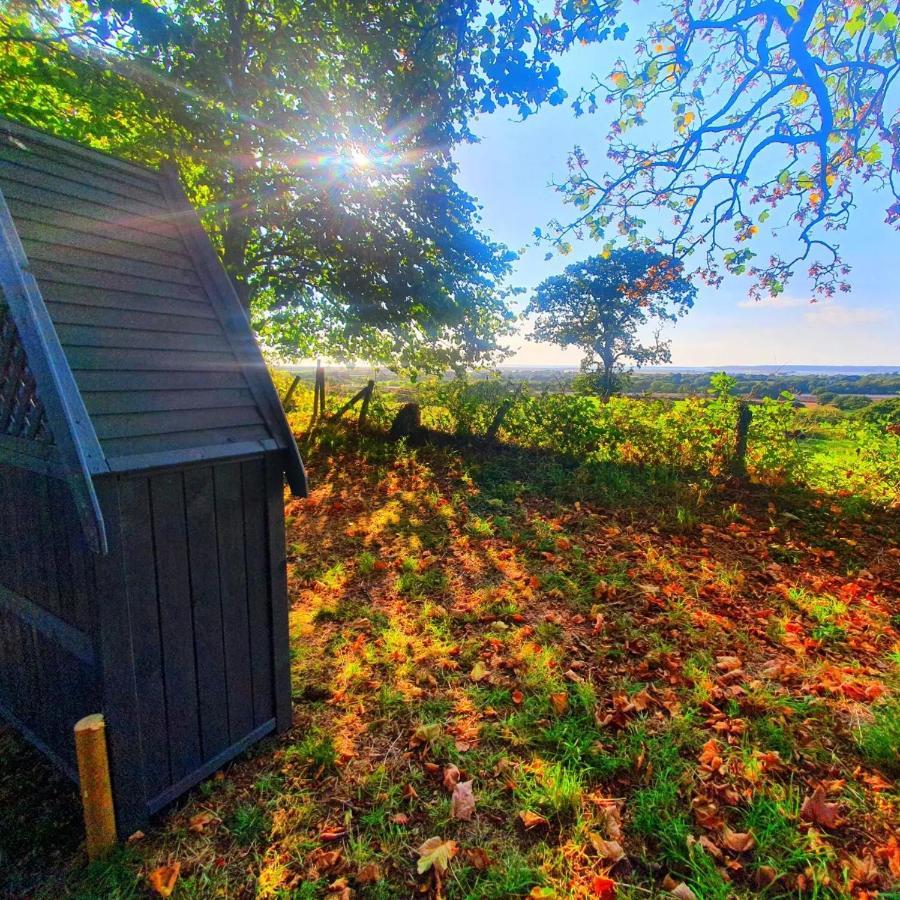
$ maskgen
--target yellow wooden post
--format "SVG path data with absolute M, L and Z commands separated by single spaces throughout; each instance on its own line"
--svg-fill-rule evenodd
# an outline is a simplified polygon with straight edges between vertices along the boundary
M 93 860 L 105 854 L 116 844 L 117 838 L 105 730 L 105 722 L 102 714 L 94 714 L 81 719 L 74 727 L 75 742 L 86 835 L 86 845 L 89 858 Z

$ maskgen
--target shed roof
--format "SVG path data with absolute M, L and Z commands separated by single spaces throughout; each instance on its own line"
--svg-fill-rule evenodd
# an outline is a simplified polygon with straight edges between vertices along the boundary
M 153 171 L 0 119 L 0 458 L 61 472 L 84 488 L 83 508 L 96 507 L 90 476 L 277 449 L 284 451 L 285 467 L 294 494 L 306 493 L 305 475 L 293 436 L 240 302 L 172 168 Z

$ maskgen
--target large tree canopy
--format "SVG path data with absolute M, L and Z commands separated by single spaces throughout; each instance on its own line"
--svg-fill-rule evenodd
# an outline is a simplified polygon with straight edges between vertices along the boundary
M 174 155 L 193 179 L 195 192 L 243 301 L 254 311 L 257 326 L 270 342 L 292 353 L 322 352 L 408 366 L 442 366 L 488 361 L 509 324 L 504 285 L 513 255 L 482 234 L 476 202 L 457 186 L 450 150 L 457 141 L 469 139 L 468 119 L 475 110 L 513 103 L 520 108 L 560 99 L 550 54 L 520 51 L 530 31 L 512 14 L 480 22 L 478 2 L 449 3 L 265 0 L 75 0 L 13 0 L 0 15 L 0 113 L 134 158 L 153 161 Z
M 558 188 L 578 211 L 571 221 L 559 223 L 555 239 L 564 250 L 572 233 L 607 240 L 607 249 L 621 239 L 642 244 L 655 229 L 654 245 L 682 260 L 694 256 L 702 276 L 717 285 L 724 271 L 753 276 L 752 294 L 778 294 L 793 275 L 806 271 L 815 291 L 825 296 L 849 287 L 836 235 L 851 222 L 857 189 L 867 181 L 886 197 L 886 222 L 900 227 L 900 58 L 898 54 L 898 3 L 894 0 L 804 0 L 796 5 L 776 0 L 673 0 L 640 40 L 633 56 L 599 68 L 596 77 L 572 102 L 576 114 L 595 112 L 605 102 L 618 110 L 610 136 L 605 167 L 591 148 L 576 148 L 570 160 L 570 175 Z M 768 255 L 758 250 L 769 231 L 778 249 Z M 660 137 L 659 123 L 671 122 L 669 137 Z M 605 8 L 596 14 L 605 21 L 610 11 Z
M 582 371 L 599 394 L 610 395 L 629 364 L 638 365 L 670 362 L 670 342 L 661 339 L 659 325 L 674 321 L 693 305 L 697 290 L 684 276 L 682 263 L 652 250 L 623 248 L 567 266 L 563 273 L 546 279 L 537 288 L 527 310 L 535 319 L 533 338 L 566 347 L 575 346 L 583 352 Z M 657 326 L 650 341 L 640 332 L 648 326 Z

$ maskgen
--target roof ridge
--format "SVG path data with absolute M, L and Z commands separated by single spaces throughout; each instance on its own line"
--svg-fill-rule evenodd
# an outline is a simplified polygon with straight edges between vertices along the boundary
M 14 138 L 41 144 L 75 154 L 83 158 L 94 159 L 106 165 L 112 165 L 128 173 L 142 177 L 159 178 L 159 170 L 143 164 L 133 162 L 109 152 L 97 149 L 68 138 L 64 138 L 47 131 L 0 116 L 0 132 L 5 132 Z

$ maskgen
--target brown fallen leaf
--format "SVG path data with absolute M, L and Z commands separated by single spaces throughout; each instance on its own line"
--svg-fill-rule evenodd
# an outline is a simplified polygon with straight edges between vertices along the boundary
M 527 830 L 537 827 L 549 826 L 549 820 L 543 816 L 529 811 L 522 811 L 517 815 Z
M 851 855 L 849 859 L 850 866 L 849 867 L 850 875 L 857 886 L 864 887 L 870 886 L 873 887 L 877 885 L 879 881 L 879 872 L 875 861 L 872 855 L 867 855 L 862 858 Z
M 756 871 L 754 880 L 757 888 L 761 890 L 768 887 L 776 881 L 777 877 L 777 872 L 773 867 L 764 865 L 759 867 Z
M 725 825 L 723 836 L 723 842 L 727 848 L 735 852 L 742 853 L 752 850 L 755 845 L 755 840 L 752 834 L 748 832 L 744 833 L 733 831 Z
M 839 804 L 827 802 L 825 790 L 821 786 L 816 788 L 813 794 L 805 799 L 801 807 L 800 816 L 805 820 L 832 830 L 839 826 L 842 821 L 839 815 Z
M 568 706 L 569 699 L 568 694 L 564 692 L 550 694 L 549 700 L 555 713 L 560 716 L 564 714 Z
M 523 693 L 519 690 L 514 690 L 511 695 L 512 702 L 516 705 L 520 705 L 523 701 L 524 697 Z
M 620 843 L 614 840 L 606 840 L 596 833 L 591 831 L 589 838 L 591 844 L 601 860 L 614 864 L 625 858 L 626 854 Z
M 319 839 L 324 842 L 333 842 L 341 839 L 347 835 L 347 830 L 335 827 L 329 827 L 320 832 Z
M 484 849 L 480 848 L 473 848 L 466 851 L 466 857 L 469 863 L 477 870 L 482 871 L 486 870 L 490 867 L 491 863 L 490 857 Z
M 391 817 L 393 818 L 390 820 L 395 824 L 401 825 L 405 825 L 409 823 L 409 817 L 404 813 L 398 813 Z
M 416 849 L 419 856 L 417 867 L 418 874 L 424 874 L 433 868 L 439 876 L 446 872 L 450 861 L 456 853 L 458 848 L 456 842 L 452 840 L 445 840 L 439 837 L 431 837 Z
M 716 668 L 720 671 L 726 673 L 742 668 L 742 661 L 737 656 L 718 656 L 716 663 Z
M 460 778 L 461 773 L 457 766 L 451 764 L 444 769 L 443 780 L 444 789 L 449 792 L 453 792 Z
M 191 817 L 189 821 L 189 831 L 196 833 L 202 833 L 206 827 L 215 823 L 217 824 L 218 820 L 215 816 L 208 812 L 201 812 Z
M 325 896 L 325 900 L 352 900 L 353 893 L 349 886 L 349 883 L 346 877 L 340 877 L 328 886 L 328 892 Z
M 470 821 L 475 811 L 475 800 L 472 786 L 474 782 L 470 781 L 456 783 L 451 800 L 451 816 L 462 821 Z
M 699 839 L 695 838 L 690 834 L 687 839 L 688 846 L 691 847 L 698 845 L 711 855 L 715 860 L 722 860 L 723 856 L 722 852 L 716 844 L 711 839 L 703 834 Z
M 310 868 L 310 874 L 315 876 L 314 880 L 321 874 L 329 871 L 337 866 L 341 860 L 342 852 L 340 849 L 328 851 L 321 847 L 315 849 L 307 856 L 306 861 Z
M 180 874 L 181 866 L 181 862 L 176 862 L 169 865 L 159 867 L 150 872 L 148 880 L 150 886 L 157 895 L 164 897 L 169 897 L 173 892 Z
M 357 874 L 356 879 L 360 884 L 374 884 L 382 879 L 382 873 L 380 867 L 376 864 L 370 863 L 360 869 Z

